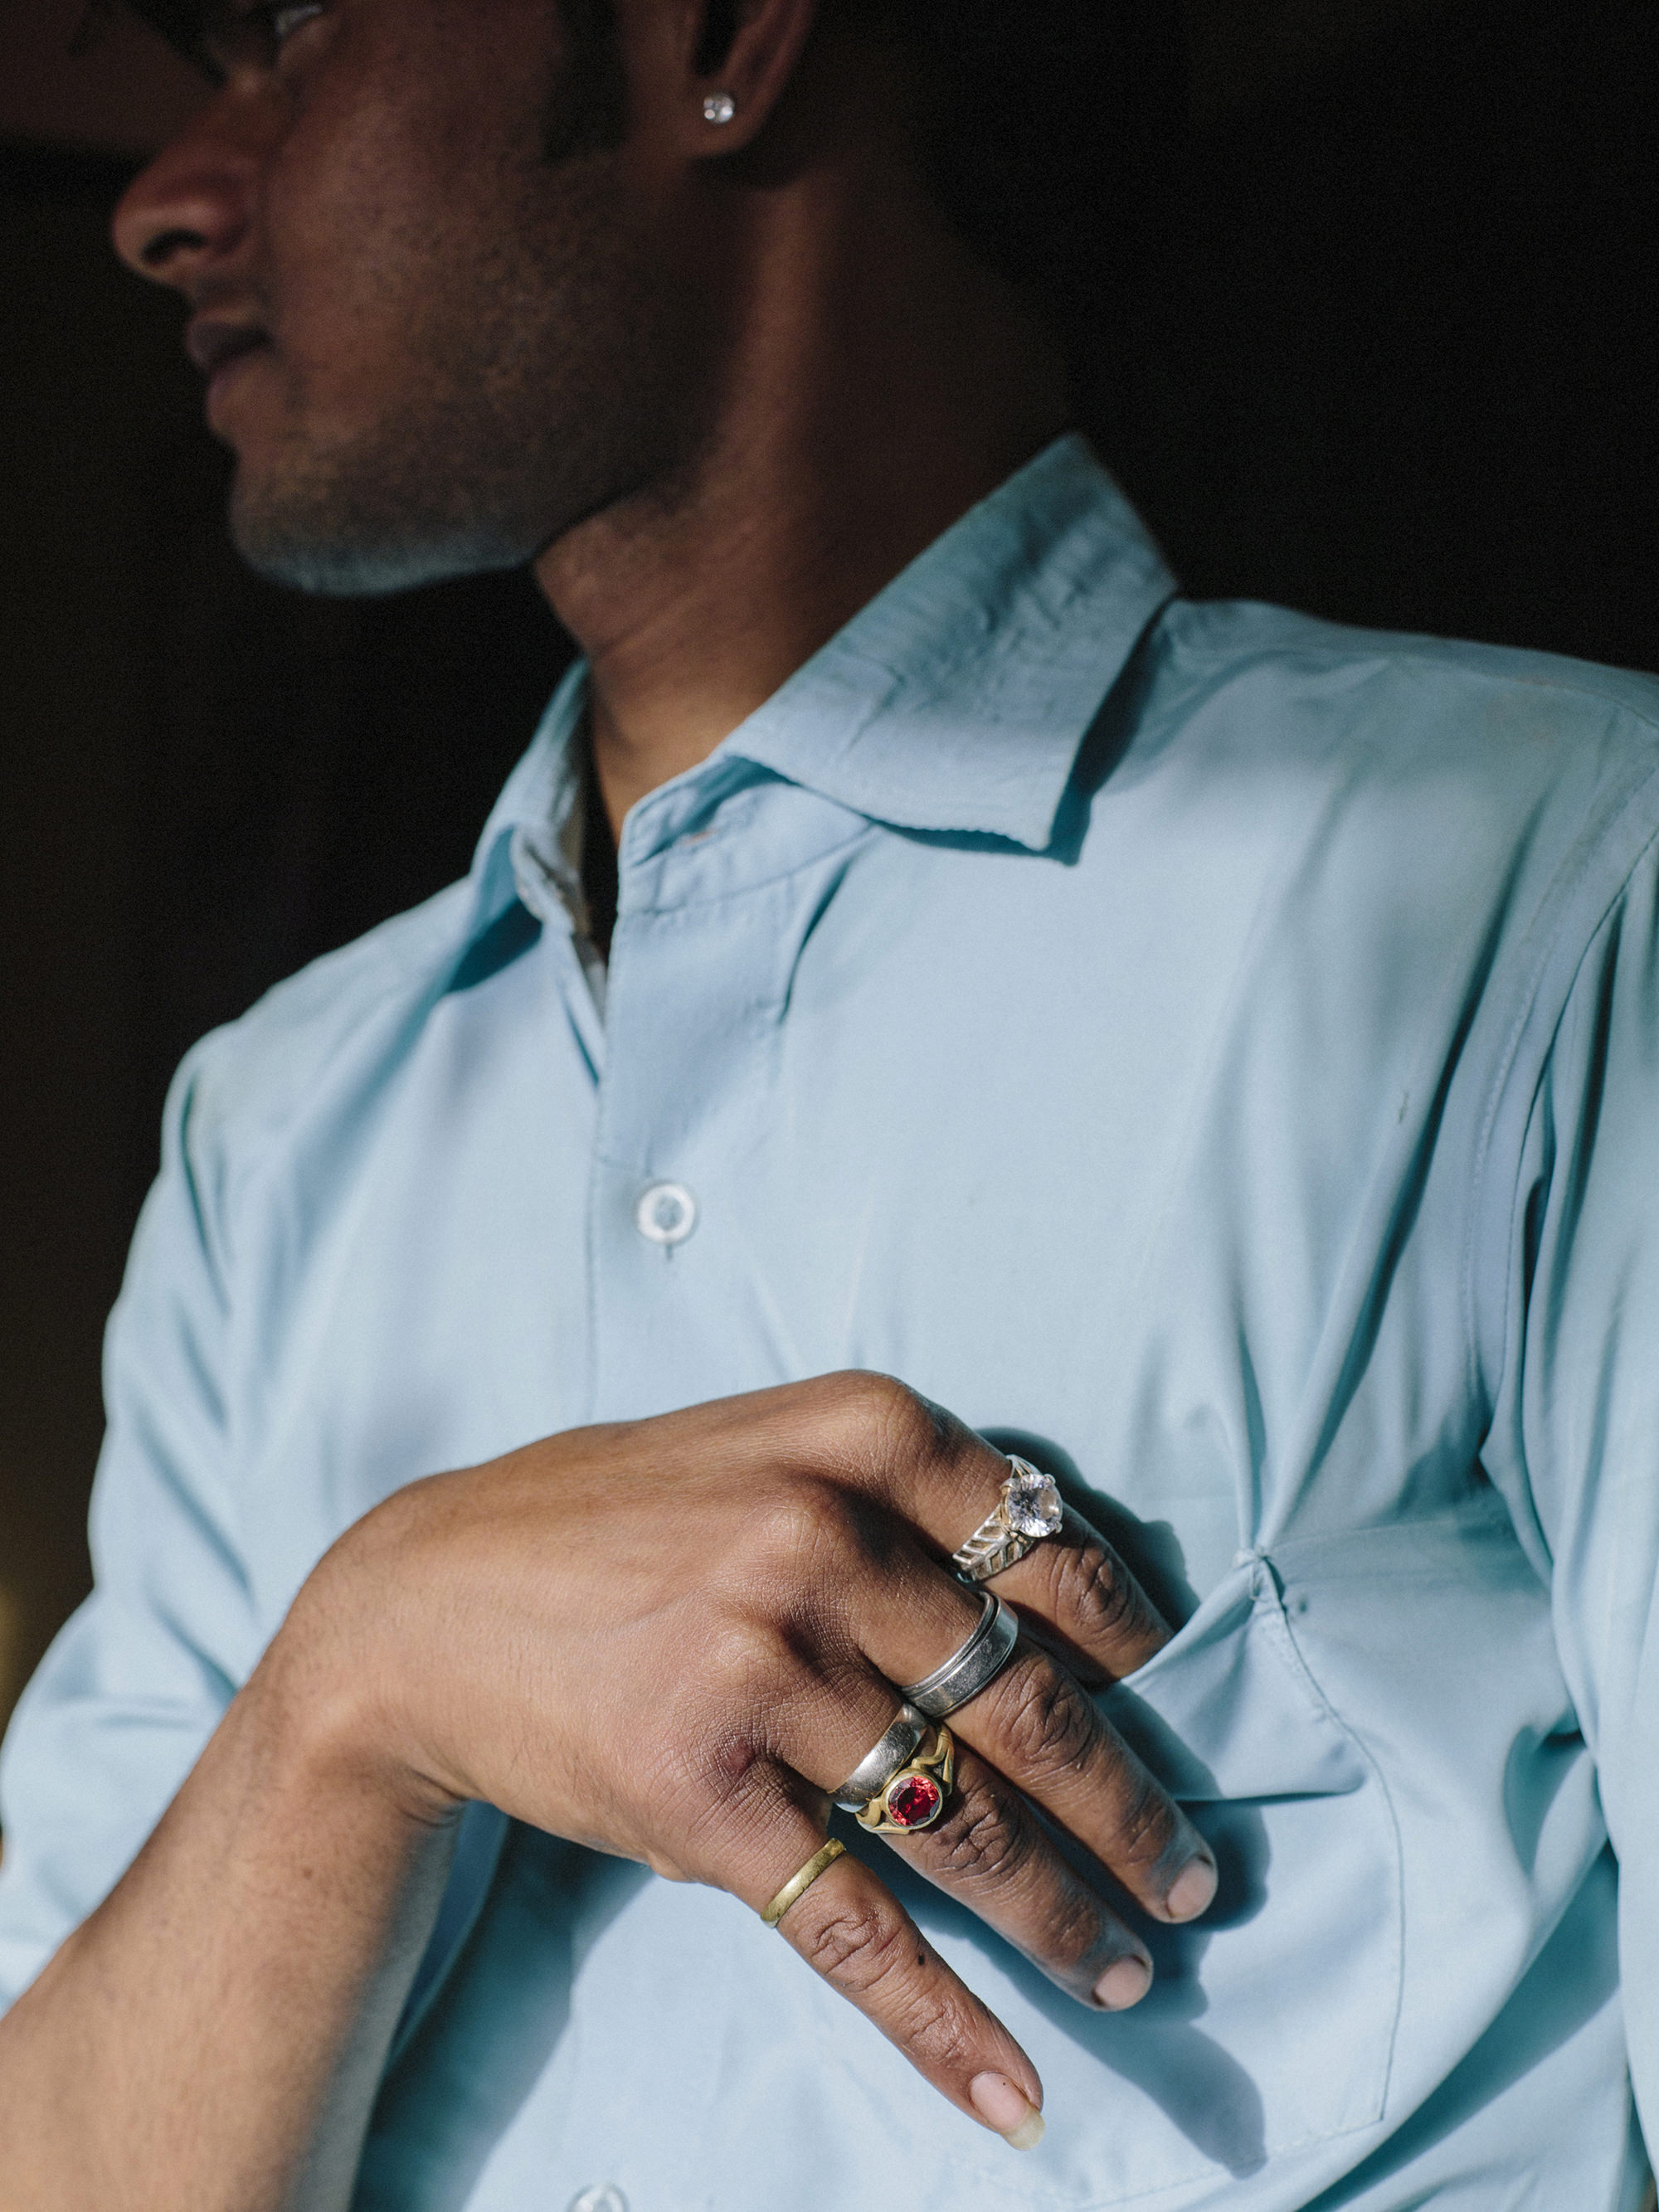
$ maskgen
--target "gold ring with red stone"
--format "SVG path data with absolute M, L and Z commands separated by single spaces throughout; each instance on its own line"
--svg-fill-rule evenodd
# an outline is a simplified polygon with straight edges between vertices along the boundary
M 954 1783 L 956 1743 L 949 1727 L 937 1723 L 908 1763 L 894 1774 L 883 1790 L 857 1813 L 860 1823 L 877 1833 L 914 1833 L 931 1826 L 941 1815 Z

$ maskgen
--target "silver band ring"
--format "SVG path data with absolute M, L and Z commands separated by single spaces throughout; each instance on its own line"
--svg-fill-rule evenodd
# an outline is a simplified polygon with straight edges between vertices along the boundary
M 1017 1455 L 1007 1455 L 1011 1473 L 1003 1483 L 994 1509 L 952 1556 L 952 1564 L 970 1584 L 987 1581 L 1024 1556 L 1035 1545 L 1058 1533 L 1063 1522 L 1063 1504 L 1054 1480 Z
M 907 1702 L 899 1711 L 884 1735 L 833 1794 L 833 1801 L 841 1809 L 857 1812 L 883 1794 L 895 1776 L 908 1765 L 932 1725 L 927 1716 Z
M 900 1696 L 930 1719 L 941 1720 L 975 1698 L 998 1676 L 1012 1656 L 1018 1637 L 1018 1620 L 999 1596 L 986 1591 L 982 1613 L 972 1632 L 957 1650 L 921 1681 L 901 1688 Z

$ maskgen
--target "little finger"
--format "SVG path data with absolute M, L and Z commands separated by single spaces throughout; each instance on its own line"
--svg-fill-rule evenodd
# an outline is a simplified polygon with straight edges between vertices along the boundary
M 870 1869 L 849 1855 L 831 1862 L 788 1903 L 775 1923 L 781 1934 L 814 1971 L 865 2015 L 953 2106 L 1022 2149 L 1033 2147 L 1043 2133 L 1042 2083 L 1030 2059 L 1006 2028 L 937 1954 L 889 1889 Z M 823 1831 L 804 1808 L 780 1805 L 727 1875 L 726 1886 L 760 1913 L 823 1848 Z

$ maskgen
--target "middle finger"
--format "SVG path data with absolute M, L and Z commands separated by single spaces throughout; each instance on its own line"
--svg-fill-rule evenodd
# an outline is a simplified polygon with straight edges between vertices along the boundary
M 1150 1985 L 1153 1969 L 1144 1946 L 1106 1902 L 1066 1861 L 1025 1798 L 967 1745 L 958 1745 L 954 1777 L 935 1820 L 923 1830 L 882 1826 L 878 1832 L 921 1873 L 1023 1952 L 1069 1995 L 1103 2008 L 1120 2009 L 1136 2002 Z M 816 1670 L 798 1686 L 803 1693 L 781 1701 L 770 1753 L 827 1796 L 841 1796 L 845 1780 L 895 1722 L 898 1695 L 890 1685 L 857 1666 L 827 1674 Z M 883 1764 L 902 1758 L 907 1737 Z
M 1055 1656 L 1022 1636 L 1008 1664 L 989 1686 L 949 1716 L 952 1732 L 1017 1788 L 1036 1801 L 1107 1868 L 1143 1908 L 1162 1920 L 1178 1923 L 1195 1917 L 1212 1901 L 1218 1881 L 1213 1857 L 1195 1828 Z M 896 1589 L 890 1559 L 885 1577 L 860 1591 L 854 1610 L 866 1657 L 891 1681 L 919 1680 L 964 1642 L 979 1621 L 983 1599 L 918 1555 Z

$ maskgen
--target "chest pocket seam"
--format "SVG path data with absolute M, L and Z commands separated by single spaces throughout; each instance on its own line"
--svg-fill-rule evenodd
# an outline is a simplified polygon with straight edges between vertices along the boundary
M 1386 2113 L 1404 1994 L 1404 1845 L 1396 1809 L 1382 1770 L 1373 1754 L 1327 1697 L 1297 1644 L 1285 1604 L 1284 1577 L 1269 1553 L 1258 1553 L 1253 1599 L 1264 1620 L 1266 1633 L 1317 1714 L 1339 1731 L 1364 1766 L 1386 1815 L 1390 1846 L 1389 1966 L 1395 1995 L 1374 2113 L 1334 2132 L 1345 2134 L 1376 2123 Z M 1328 2138 L 1310 2136 L 1309 2142 Z

